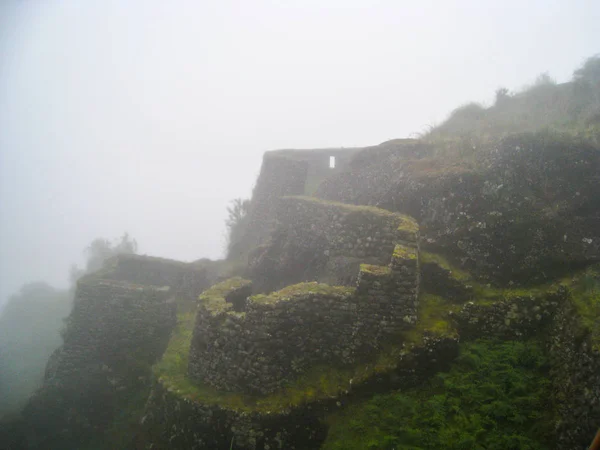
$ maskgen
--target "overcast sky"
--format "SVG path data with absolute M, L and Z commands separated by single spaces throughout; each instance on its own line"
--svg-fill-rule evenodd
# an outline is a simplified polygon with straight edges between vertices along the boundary
M 369 145 L 418 132 L 443 120 L 452 109 L 470 100 L 489 102 L 498 86 L 518 89 L 546 70 L 559 82 L 566 81 L 585 58 L 600 51 L 600 4 L 597 0 L 407 1 L 394 0 L 208 1 L 121 0 L 23 1 L 0 1 L 0 303 L 25 282 L 44 280 L 56 286 L 66 286 L 69 266 L 83 261 L 82 249 L 95 237 L 116 238 L 126 231 L 138 240 L 142 253 L 190 261 L 203 257 L 217 258 L 223 255 L 225 208 L 231 198 L 249 196 L 260 166 L 262 152 L 271 149 Z

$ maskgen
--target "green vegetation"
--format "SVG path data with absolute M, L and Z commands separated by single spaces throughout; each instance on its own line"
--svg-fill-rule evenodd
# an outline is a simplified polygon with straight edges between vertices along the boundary
M 328 206 L 340 209 L 340 212 L 345 212 L 349 214 L 372 214 L 380 217 L 391 218 L 401 217 L 406 221 L 413 221 L 413 219 L 407 216 L 372 206 L 356 205 L 343 203 L 321 199 L 313 197 L 301 196 L 286 196 L 284 198 L 307 203 L 310 204 L 320 204 L 318 205 Z
M 508 299 L 518 297 L 526 297 L 537 296 L 547 292 L 555 291 L 562 286 L 572 288 L 581 275 L 577 273 L 543 284 L 530 287 L 518 288 L 499 288 L 483 284 L 474 279 L 469 273 L 457 267 L 451 263 L 443 255 L 422 251 L 419 254 L 421 264 L 436 264 L 449 272 L 449 276 L 461 283 L 472 288 L 473 295 L 471 300 L 479 304 L 491 304 L 496 301 L 503 299 Z
M 581 68 L 575 71 L 571 83 L 556 84 L 547 74 L 543 74 L 530 86 L 519 92 L 511 94 L 505 87 L 497 90 L 495 104 L 487 108 L 475 103 L 466 104 L 454 110 L 446 121 L 424 134 L 421 138 L 427 143 L 435 145 L 438 155 L 468 163 L 476 163 L 477 157 L 493 149 L 498 141 L 511 134 L 547 130 L 551 130 L 583 140 L 600 147 L 600 58 L 600 54 L 588 59 Z
M 397 229 L 398 234 L 402 239 L 410 241 L 417 241 L 419 230 L 419 225 L 412 217 L 401 215 L 401 222 Z
M 251 284 L 251 281 L 238 277 L 233 277 L 215 285 L 202 293 L 199 297 L 199 302 L 203 304 L 213 315 L 216 315 L 231 310 L 234 306 L 230 303 L 226 302 L 226 297 L 233 292 L 244 288 L 248 288 Z
M 442 335 L 454 335 L 445 317 L 448 307 L 441 298 L 425 297 L 420 306 L 424 319 L 419 321 L 416 327 L 382 349 L 373 362 L 361 364 L 347 368 L 339 368 L 325 365 L 314 367 L 284 388 L 268 396 L 260 397 L 220 391 L 206 384 L 193 382 L 188 376 L 188 355 L 192 339 L 195 316 L 193 312 L 178 314 L 178 324 L 173 333 L 167 348 L 162 358 L 153 368 L 154 375 L 165 387 L 179 396 L 206 404 L 217 404 L 221 407 L 240 411 L 279 412 L 288 410 L 292 407 L 319 400 L 334 398 L 351 389 L 352 385 L 358 385 L 377 374 L 387 373 L 396 368 L 402 357 L 414 347 L 422 344 L 422 337 L 427 332 Z M 346 295 L 354 288 L 334 287 L 335 292 Z M 316 283 L 302 283 L 311 285 L 311 291 L 315 288 Z M 328 293 L 331 287 L 323 285 Z M 409 346 L 405 346 L 402 342 L 407 342 Z
M 399 244 L 397 244 L 394 249 L 393 254 L 393 259 L 417 259 L 417 249 L 415 248 Z
M 503 449 L 543 449 L 550 432 L 548 412 L 549 384 L 546 378 L 546 361 L 540 345 L 534 342 L 499 342 L 482 340 L 461 345 L 460 355 L 448 373 L 439 373 L 421 387 L 374 397 L 364 403 L 353 405 L 343 412 L 329 418 L 331 425 L 327 440 L 323 448 L 327 450 L 404 449 Z
M 383 266 L 368 264 L 360 264 L 360 269 L 359 269 L 361 273 L 367 273 L 376 276 L 387 276 L 391 274 L 391 269 L 387 266 Z

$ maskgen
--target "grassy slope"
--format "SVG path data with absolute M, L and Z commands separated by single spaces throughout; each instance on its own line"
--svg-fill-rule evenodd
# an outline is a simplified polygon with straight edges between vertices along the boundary
M 361 404 L 356 404 L 337 416 L 332 416 L 329 434 L 323 448 L 327 450 L 378 449 L 540 449 L 547 448 L 543 438 L 546 433 L 545 411 L 549 410 L 547 403 L 548 383 L 545 377 L 546 361 L 540 346 L 535 342 L 508 342 L 478 341 L 461 345 L 460 355 L 448 373 L 440 373 L 419 388 L 377 396 Z

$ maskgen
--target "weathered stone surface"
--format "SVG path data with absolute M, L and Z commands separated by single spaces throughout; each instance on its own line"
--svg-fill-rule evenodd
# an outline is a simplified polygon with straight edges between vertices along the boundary
M 250 273 L 257 291 L 262 292 L 281 288 L 287 285 L 305 281 L 325 281 L 333 278 L 340 282 L 347 281 L 351 286 L 356 281 L 356 277 L 347 277 L 348 271 L 339 265 L 346 262 L 350 265 L 357 259 L 375 264 L 388 264 L 395 244 L 400 241 L 413 245 L 417 244 L 419 227 L 412 218 L 377 208 L 356 206 L 324 201 L 308 197 L 286 197 L 281 199 L 276 215 L 277 226 L 269 242 L 255 251 L 250 261 Z M 347 274 L 338 278 L 335 274 Z
M 476 168 L 451 166 L 444 159 L 424 158 L 423 144 L 412 142 L 366 149 L 341 173 L 330 178 L 320 185 L 317 194 L 321 198 L 356 204 L 373 205 L 409 214 L 419 220 L 424 245 L 440 250 L 482 279 L 500 282 L 529 282 L 550 279 L 553 272 L 568 270 L 570 264 L 599 260 L 600 253 L 600 151 L 575 140 L 546 133 L 520 135 L 505 139 L 497 148 L 489 151 L 489 157 Z
M 219 389 L 264 394 L 272 392 L 317 364 L 346 365 L 373 357 L 387 339 L 416 324 L 419 288 L 418 251 L 416 247 L 398 244 L 394 248 L 389 266 L 361 265 L 356 289 L 342 286 L 334 287 L 314 282 L 293 285 L 272 294 L 249 297 L 245 303 L 245 309 L 236 311 L 230 298 L 249 285 L 244 279 L 234 279 L 218 284 L 201 295 L 189 360 L 189 373 L 191 378 L 208 383 Z
M 150 367 L 163 353 L 175 323 L 176 299 L 184 299 L 188 302 L 215 280 L 216 276 L 209 263 L 191 264 L 158 258 L 130 255 L 122 255 L 108 261 L 100 271 L 84 277 L 78 282 L 72 311 L 66 322 L 63 334 L 64 344 L 53 354 L 48 362 L 43 386 L 30 400 L 23 413 L 23 420 L 19 425 L 27 449 L 45 449 L 84 448 L 91 442 L 106 442 L 106 446 L 129 444 L 112 442 L 105 434 L 118 422 L 127 427 L 127 421 L 135 420 L 136 408 L 140 408 L 148 394 L 152 381 Z M 130 439 L 131 431 L 123 432 Z
M 160 383 L 156 383 L 152 390 L 143 419 L 144 437 L 138 448 L 162 448 L 187 450 L 192 449 L 204 450 L 233 448 L 242 450 L 275 449 L 286 449 L 309 450 L 318 449 L 326 436 L 326 426 L 319 420 L 319 416 L 309 408 L 301 408 L 297 411 L 281 413 L 242 412 L 224 408 L 217 405 L 204 404 L 188 400 L 173 392 L 166 390 Z
M 557 436 L 557 449 L 561 450 L 580 449 L 587 449 L 598 428 L 600 421 L 600 351 L 591 345 L 589 330 L 582 326 L 581 317 L 570 301 L 561 306 L 554 318 L 553 325 L 548 334 L 549 348 L 552 367 L 550 377 L 552 384 L 553 398 L 557 414 L 556 432 Z
M 482 337 L 492 337 L 506 339 L 522 338 L 538 334 L 548 326 L 557 310 L 568 298 L 568 290 L 559 287 L 559 290 L 535 294 L 516 294 L 498 299 L 488 304 L 484 303 L 467 302 L 453 317 L 457 324 L 461 337 L 468 339 L 474 339 Z

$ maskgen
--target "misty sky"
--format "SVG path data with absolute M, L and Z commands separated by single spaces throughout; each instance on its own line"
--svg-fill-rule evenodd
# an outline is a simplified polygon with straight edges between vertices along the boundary
M 0 303 L 27 281 L 45 280 L 56 286 L 66 286 L 70 264 L 83 262 L 82 250 L 94 237 L 116 238 L 126 231 L 138 240 L 142 253 L 187 260 L 223 255 L 225 208 L 231 198 L 249 196 L 265 149 L 369 145 L 412 134 L 443 120 L 450 110 L 470 100 L 490 102 L 499 85 L 517 90 L 547 70 L 558 82 L 567 81 L 584 59 L 600 51 L 600 4 L 597 0 L 533 1 L 327 1 L 190 1 L 126 0 L 0 1 Z

